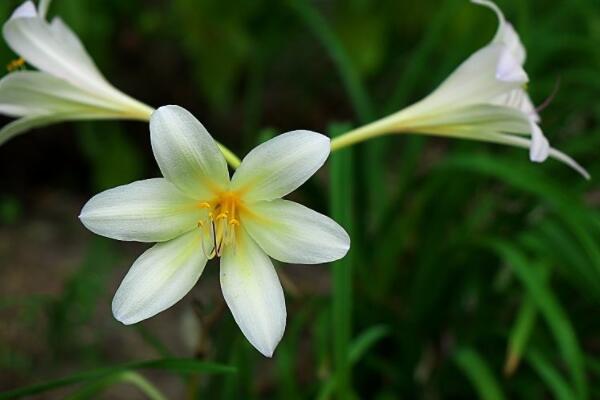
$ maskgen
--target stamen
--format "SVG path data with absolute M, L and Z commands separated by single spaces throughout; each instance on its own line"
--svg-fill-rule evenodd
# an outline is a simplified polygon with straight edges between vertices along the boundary
M 214 244 L 211 250 L 210 246 L 210 239 L 208 240 L 206 239 L 211 237 L 210 232 L 210 228 L 203 221 L 199 221 L 197 225 L 201 230 L 201 247 L 204 254 L 207 259 L 212 259 L 215 255 L 214 248 Z
M 215 219 L 215 221 L 217 221 L 223 218 L 227 218 L 227 213 L 226 211 L 224 212 L 219 214 Z
M 8 63 L 7 68 L 8 71 L 10 72 L 23 68 L 25 64 L 25 60 L 21 57 L 18 58 Z
M 205 218 L 198 222 L 198 227 L 202 232 L 202 250 L 207 258 L 220 257 L 224 252 L 226 247 L 232 250 L 235 248 L 236 228 L 240 226 L 240 221 L 236 217 L 236 199 L 230 195 L 225 195 L 209 202 L 198 202 L 196 207 L 208 210 Z
M 215 252 L 219 257 L 218 245 L 216 233 L 216 229 L 215 226 L 214 221 L 215 220 L 211 221 L 211 227 L 213 242 L 213 252 Z

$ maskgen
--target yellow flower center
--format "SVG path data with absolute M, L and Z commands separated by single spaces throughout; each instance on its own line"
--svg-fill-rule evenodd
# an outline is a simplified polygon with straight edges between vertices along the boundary
M 235 246 L 236 235 L 239 230 L 240 223 L 239 214 L 244 207 L 240 197 L 239 193 L 229 192 L 223 192 L 211 201 L 197 203 L 199 208 L 207 209 L 207 216 L 202 220 L 198 221 L 197 226 L 202 232 L 202 248 L 207 258 L 210 259 L 222 256 L 225 246 Z

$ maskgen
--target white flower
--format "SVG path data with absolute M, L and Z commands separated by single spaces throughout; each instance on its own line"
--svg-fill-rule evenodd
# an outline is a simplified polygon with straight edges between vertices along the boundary
M 306 131 L 295 131 L 283 134 L 257 147 L 246 156 L 230 180 L 226 162 L 209 133 L 189 112 L 177 106 L 164 106 L 153 113 L 150 121 L 151 141 L 154 154 L 164 178 L 146 180 L 115 188 L 96 195 L 83 208 L 80 218 L 86 227 L 97 234 L 116 239 L 158 243 L 138 258 L 121 284 L 113 301 L 113 312 L 116 318 L 126 324 L 132 324 L 153 316 L 176 303 L 195 285 L 209 258 L 220 257 L 221 285 L 225 299 L 244 335 L 264 355 L 271 356 L 285 329 L 286 313 L 283 291 L 269 256 L 283 262 L 309 264 L 329 262 L 343 257 L 348 250 L 350 241 L 346 232 L 331 219 L 294 202 L 280 199 L 301 185 L 323 165 L 330 151 L 330 140 L 322 134 Z
M 25 61 L 40 71 L 13 71 L 0 80 L 0 114 L 20 118 L 0 129 L 0 144 L 11 138 L 32 128 L 67 120 L 100 119 L 138 119 L 147 121 L 153 109 L 126 95 L 111 85 L 102 75 L 78 38 L 73 32 L 60 18 L 56 17 L 49 24 L 44 17 L 49 1 L 41 1 L 39 13 L 32 1 L 27 1 L 14 11 L 11 17 L 3 26 L 3 36 L 10 48 L 22 57 L 21 63 Z
M 506 21 L 501 11 L 493 2 L 486 0 L 471 0 L 475 3 L 488 7 L 495 11 L 499 20 L 499 26 L 494 38 L 488 45 L 477 51 L 465 61 L 433 92 L 422 100 L 396 113 L 335 139 L 332 143 L 332 148 L 337 149 L 370 137 L 396 132 L 412 132 L 493 142 L 529 148 L 531 161 L 542 162 L 549 156 L 566 163 L 588 179 L 590 175 L 570 157 L 550 147 L 539 125 L 540 119 L 525 89 L 529 78 L 523 67 L 526 55 L 525 49 L 512 25 Z

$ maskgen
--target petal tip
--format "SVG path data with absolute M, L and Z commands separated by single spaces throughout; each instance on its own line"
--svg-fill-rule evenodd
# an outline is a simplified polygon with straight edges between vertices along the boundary
M 112 313 L 114 318 L 121 323 L 126 326 L 134 324 L 142 320 L 138 318 L 132 318 L 124 308 L 122 304 L 118 305 L 116 301 L 118 293 L 117 294 L 113 300 L 112 307 Z
M 20 18 L 33 18 L 38 16 L 36 8 L 33 2 L 30 0 L 24 3 L 14 10 L 9 20 Z
M 550 153 L 550 149 L 549 142 L 543 133 L 540 127 L 535 123 L 531 121 L 531 135 L 530 160 L 534 162 L 540 163 L 545 161 L 548 157 Z
M 496 77 L 499 81 L 513 83 L 526 83 L 529 79 L 527 74 L 517 59 L 510 53 L 509 49 L 505 47 L 501 55 L 496 68 Z
M 258 348 L 257 346 L 257 350 L 264 356 L 268 358 L 272 358 L 274 351 L 276 347 L 270 348 Z

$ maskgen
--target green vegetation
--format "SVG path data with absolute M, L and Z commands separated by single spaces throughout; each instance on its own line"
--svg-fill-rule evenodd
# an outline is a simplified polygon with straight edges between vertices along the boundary
M 130 398 L 251 399 L 434 399 L 457 398 L 508 399 L 600 399 L 600 223 L 598 178 L 600 174 L 600 5 L 597 0 L 498 2 L 521 35 L 528 50 L 527 66 L 532 99 L 540 105 L 561 81 L 556 97 L 542 113 L 542 126 L 552 145 L 576 158 L 593 176 L 589 182 L 555 160 L 533 165 L 524 149 L 407 135 L 380 138 L 333 154 L 325 168 L 297 192 L 304 204 L 332 216 L 352 235 L 350 256 L 331 265 L 280 267 L 288 308 L 287 330 L 272 359 L 265 359 L 247 343 L 225 307 L 219 290 L 217 265 L 208 265 L 201 284 L 179 305 L 138 326 L 124 327 L 110 316 L 110 299 L 141 246 L 125 245 L 94 237 L 75 221 L 78 210 L 90 195 L 112 186 L 158 175 L 150 150 L 147 123 L 89 122 L 42 128 L 0 146 L 0 274 L 0 400 L 48 391 L 45 398 Z M 465 0 L 423 1 L 308 0 L 223 2 L 218 0 L 128 1 L 54 0 L 49 15 L 60 15 L 76 30 L 108 79 L 125 92 L 153 106 L 176 103 L 192 111 L 215 138 L 240 155 L 275 134 L 302 128 L 335 135 L 399 109 L 429 93 L 455 66 L 493 37 L 497 21 L 492 13 Z M 26 270 L 30 281 L 60 282 L 52 287 L 21 285 L 19 271 Z M 19 1 L 0 2 L 0 16 L 4 21 Z M 15 56 L 2 44 L 0 58 L 7 65 Z

